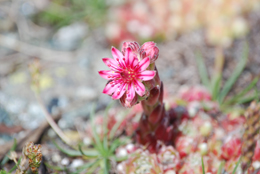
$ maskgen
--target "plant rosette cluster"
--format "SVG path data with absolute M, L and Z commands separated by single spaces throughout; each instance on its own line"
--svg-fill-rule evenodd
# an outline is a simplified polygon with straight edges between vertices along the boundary
M 117 15 L 110 15 L 114 18 L 109 19 L 106 27 L 108 40 L 114 44 L 118 44 L 125 40 L 138 40 L 142 39 L 145 40 L 154 38 L 165 39 L 172 38 L 179 34 L 181 34 L 204 27 L 207 41 L 213 45 L 226 47 L 231 45 L 233 39 L 243 36 L 248 32 L 249 26 L 247 20 L 247 13 L 259 9 L 260 4 L 258 0 L 254 0 L 246 1 L 242 0 L 232 1 L 234 0 L 226 1 L 203 0 L 185 1 L 187 0 L 172 1 L 168 0 L 162 1 L 150 0 L 144 1 L 132 0 L 108 10 L 112 13 Z
M 185 105 L 179 106 L 175 101 L 167 112 L 172 114 L 166 114 L 170 116 L 171 124 L 177 132 L 172 136 L 170 141 L 168 141 L 168 146 L 165 146 L 161 138 L 151 140 L 147 139 L 145 143 L 141 143 L 137 138 L 137 145 L 132 145 L 132 150 L 126 150 L 125 147 L 120 147 L 121 150 L 118 149 L 117 154 L 129 155 L 128 159 L 117 166 L 119 173 L 130 173 L 136 169 L 146 166 L 147 174 L 157 170 L 163 173 L 168 173 L 162 161 L 158 160 L 161 152 L 166 148 L 172 148 L 176 155 L 174 159 L 178 159 L 178 164 L 173 161 L 175 160 L 170 160 L 172 164 L 176 164 L 176 167 L 169 170 L 173 173 L 184 174 L 202 174 L 201 157 L 203 157 L 205 173 L 217 174 L 220 167 L 228 173 L 232 173 L 242 155 L 241 153 L 242 141 L 242 136 L 241 131 L 244 131 L 242 126 L 245 122 L 244 115 L 224 114 L 218 110 L 218 105 L 211 101 L 211 97 L 206 90 L 204 94 L 198 89 L 201 87 L 191 87 L 193 88 L 185 89 L 185 96 L 182 89 L 179 96 L 183 96 L 185 97 L 175 100 L 179 102 L 181 100 L 186 101 Z M 251 171 L 258 169 L 260 164 L 260 147 L 258 142 L 255 149 L 252 164 L 253 169 Z M 156 143 L 155 147 L 157 150 L 155 151 L 148 147 L 155 141 Z M 242 172 L 241 165 L 238 165 L 236 172 Z M 205 106 L 205 100 L 212 104 Z M 215 113 L 219 113 L 218 117 L 219 120 L 215 118 Z M 139 144 L 145 144 L 141 149 Z M 142 163 L 138 159 L 147 163 Z M 163 133 L 161 136 L 165 136 Z
M 243 124 L 246 122 L 244 116 L 238 113 L 225 114 L 221 112 L 217 103 L 212 101 L 212 97 L 208 91 L 202 87 L 182 88 L 179 93 L 179 99 L 174 100 L 166 110 L 163 101 L 163 84 L 160 79 L 155 63 L 158 56 L 159 50 L 153 42 L 146 42 L 141 47 L 135 42 L 125 42 L 122 48 L 122 52 L 112 47 L 112 54 L 115 59 L 105 58 L 102 60 L 112 70 L 99 71 L 100 76 L 109 80 L 102 93 L 110 95 L 114 99 L 119 99 L 123 107 L 131 107 L 140 102 L 143 110 L 139 123 L 132 126 L 131 133 L 135 132 L 135 141 L 146 148 L 137 148 L 129 159 L 124 162 L 118 167 L 121 172 L 130 173 L 134 171 L 138 173 L 167 173 L 160 159 L 158 162 L 158 156 L 163 150 L 166 144 L 179 160 L 177 167 L 171 169 L 171 172 L 182 173 L 201 173 L 202 169 L 199 157 L 203 156 L 205 160 L 205 172 L 216 174 L 221 163 L 226 163 L 223 167 L 228 173 L 232 172 L 241 156 L 242 139 Z M 131 123 L 135 114 L 131 114 L 131 118 L 122 122 L 122 129 L 127 129 Z M 111 125 L 116 125 L 111 118 Z M 237 170 L 241 170 L 241 165 Z M 139 111 L 137 107 L 135 111 Z
M 171 146 L 165 146 L 163 145 L 160 150 L 157 154 L 153 154 L 151 153 L 143 147 L 140 146 L 138 147 L 131 144 L 124 147 L 122 147 L 117 151 L 117 155 L 120 156 L 124 155 L 124 156 L 128 155 L 129 157 L 127 160 L 117 165 L 117 172 L 120 174 L 129 174 L 133 173 L 142 174 L 157 174 L 162 173 L 171 174 L 176 172 L 180 166 L 180 160 L 178 152 Z
M 32 171 L 33 172 L 37 172 L 37 167 L 38 169 L 42 160 L 41 146 L 40 144 L 36 145 L 35 146 L 33 142 L 30 142 L 26 144 L 25 149 L 23 152 L 25 156 L 29 159 L 29 165 Z

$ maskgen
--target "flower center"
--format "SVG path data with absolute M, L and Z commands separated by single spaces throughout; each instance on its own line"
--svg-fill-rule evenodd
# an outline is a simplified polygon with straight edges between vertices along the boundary
M 125 70 L 124 71 L 120 73 L 123 81 L 127 83 L 129 83 L 130 82 L 136 78 L 136 72 L 134 70 L 130 69 L 130 70 L 127 69 Z

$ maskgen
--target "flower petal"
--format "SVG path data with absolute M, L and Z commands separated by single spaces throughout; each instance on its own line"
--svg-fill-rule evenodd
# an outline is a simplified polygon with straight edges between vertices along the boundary
M 144 83 L 142 83 L 137 80 L 134 81 L 135 89 L 136 93 L 140 96 L 143 96 L 145 93 L 145 86 L 142 84 Z
M 126 64 L 127 67 L 132 67 L 133 63 L 133 62 L 135 59 L 134 53 L 132 51 L 130 47 L 129 46 L 126 50 L 125 54 Z
M 134 84 L 132 81 L 129 85 L 128 83 L 128 89 L 126 93 L 126 100 L 130 102 L 132 101 L 135 96 L 135 93 Z
M 113 59 L 109 58 L 104 58 L 102 59 L 105 64 L 111 69 L 116 71 L 120 71 L 123 69 L 119 67 L 117 62 Z
M 115 91 L 117 88 L 117 86 L 113 84 L 113 80 L 112 82 L 109 82 L 105 87 L 103 91 L 104 94 L 112 95 Z
M 125 61 L 123 60 L 124 58 L 123 54 L 117 49 L 114 47 L 111 48 L 112 55 L 114 59 L 115 60 L 116 60 L 121 67 L 125 67 Z
M 138 74 L 138 78 L 139 78 L 144 81 L 147 81 L 153 79 L 156 74 L 156 71 L 155 71 L 148 70 L 144 71 Z
M 135 58 L 132 64 L 132 68 L 135 68 L 139 63 L 138 58 Z
M 147 57 L 145 58 L 139 62 L 139 71 L 141 71 L 141 72 L 145 70 L 146 70 L 146 69 L 150 64 L 150 59 L 151 58 Z
M 117 85 L 117 88 L 114 93 L 112 97 L 112 99 L 115 99 L 113 100 L 121 98 L 125 92 L 126 90 L 126 85 L 128 84 L 124 83 L 122 84 L 118 87 Z
M 139 45 L 137 42 L 124 42 L 122 48 L 122 52 L 124 56 L 126 51 L 126 50 L 129 46 L 130 47 L 132 51 L 136 54 L 137 54 L 140 46 Z
M 116 77 L 120 76 L 120 73 L 116 73 L 115 71 L 109 70 L 103 70 L 98 72 L 100 76 L 108 80 L 114 79 Z

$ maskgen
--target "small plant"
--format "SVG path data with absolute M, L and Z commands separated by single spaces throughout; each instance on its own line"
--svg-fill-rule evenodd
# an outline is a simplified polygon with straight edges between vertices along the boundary
M 32 142 L 28 142 L 23 148 L 22 156 L 17 162 L 17 159 L 18 157 L 16 152 L 15 151 L 11 151 L 8 157 L 15 162 L 16 165 L 8 172 L 3 170 L 0 171 L 0 174 L 8 174 L 13 172 L 16 168 L 16 170 L 15 174 L 26 174 L 29 169 L 35 174 L 38 174 L 38 169 L 40 165 L 42 160 L 41 145 L 34 145 L 34 143 Z
M 94 124 L 94 108 L 90 115 L 91 123 L 91 128 L 93 132 L 92 139 L 91 147 L 83 147 L 80 143 L 78 146 L 78 150 L 71 150 L 62 148 L 56 143 L 55 142 L 56 147 L 66 154 L 73 157 L 74 156 L 80 156 L 84 158 L 89 160 L 87 163 L 77 168 L 76 172 L 74 173 L 78 173 L 85 172 L 91 174 L 91 173 L 98 172 L 106 174 L 109 174 L 109 172 L 111 168 L 111 161 L 113 161 L 113 163 L 126 159 L 126 157 L 121 158 L 116 156 L 115 153 L 116 149 L 121 146 L 125 144 L 130 141 L 126 138 L 120 139 L 116 139 L 115 137 L 115 133 L 121 124 L 121 122 L 117 122 L 112 129 L 109 134 L 107 129 L 108 125 L 108 119 L 107 121 L 108 116 L 107 113 L 110 106 L 108 106 L 105 113 L 103 125 L 103 135 L 102 139 L 98 133 L 97 134 L 97 129 Z M 47 166 L 49 166 L 48 163 Z
M 259 80 L 257 77 L 253 79 L 251 83 L 244 89 L 238 93 L 230 97 L 227 97 L 227 95 L 230 91 L 234 85 L 244 69 L 247 62 L 248 56 L 248 46 L 246 45 L 245 44 L 242 56 L 235 69 L 232 74 L 223 86 L 221 89 L 222 79 L 222 69 L 219 70 L 214 73 L 212 78 L 210 80 L 208 76 L 207 70 L 202 57 L 198 53 L 197 56 L 196 56 L 199 74 L 203 85 L 208 88 L 208 89 L 211 93 L 212 97 L 213 100 L 218 101 L 218 102 L 223 110 L 228 109 L 229 107 L 234 105 L 246 103 L 251 101 L 255 99 L 260 96 L 255 95 L 260 92 L 260 91 L 256 89 L 256 94 L 255 94 L 247 96 L 246 95 L 250 90 L 254 89 L 256 85 Z M 217 56 L 215 60 L 219 60 Z M 224 62 L 220 63 L 223 64 Z

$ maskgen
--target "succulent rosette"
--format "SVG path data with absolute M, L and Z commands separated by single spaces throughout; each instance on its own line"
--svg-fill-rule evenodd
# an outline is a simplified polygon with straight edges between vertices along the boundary
M 141 97 L 149 97 L 149 92 L 143 82 L 148 81 L 154 78 L 156 74 L 155 69 L 148 66 L 152 65 L 157 58 L 159 50 L 158 49 L 153 42 L 149 42 L 145 43 L 142 47 L 139 47 L 138 43 L 134 42 L 125 42 L 123 45 L 122 52 L 113 47 L 111 48 L 113 58 L 103 58 L 103 62 L 111 69 L 99 71 L 99 75 L 105 79 L 109 80 L 102 93 L 112 96 L 113 100 L 120 99 L 123 106 L 128 107 L 132 106 L 142 99 Z M 137 97 L 140 96 L 140 98 Z

